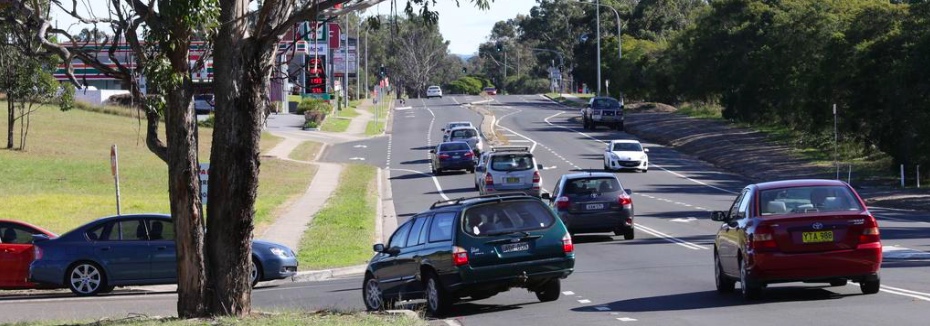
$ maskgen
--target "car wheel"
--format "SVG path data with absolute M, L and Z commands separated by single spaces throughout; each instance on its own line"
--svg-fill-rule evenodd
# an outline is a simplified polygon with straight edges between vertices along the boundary
M 609 167 L 607 161 L 604 161 L 603 164 L 603 168 L 605 171 L 609 171 Z
M 109 286 L 106 283 L 106 277 L 102 269 L 96 264 L 89 262 L 79 262 L 68 269 L 68 273 L 66 277 L 66 282 L 69 288 L 75 295 L 82 296 L 91 296 L 99 294 Z
M 643 172 L 641 173 L 647 173 L 648 172 L 648 168 L 640 170 Z
M 537 298 L 542 302 L 549 302 L 554 301 L 558 299 L 561 293 L 560 288 L 560 279 L 553 279 L 544 284 L 540 288 L 535 291 Z
M 434 175 L 438 176 L 443 174 L 443 170 L 441 169 L 435 168 L 434 171 Z
M 877 278 L 873 280 L 867 280 L 859 282 L 861 292 L 864 294 L 874 294 L 880 291 L 880 279 Z
M 363 283 L 363 300 L 367 310 L 370 311 L 383 311 L 393 304 L 393 302 L 389 300 L 385 300 L 384 296 L 377 279 L 374 278 L 370 273 L 366 273 Z
M 442 286 L 436 274 L 431 272 L 425 279 L 426 299 L 426 304 L 427 312 L 434 317 L 438 317 L 444 315 L 449 309 L 452 303 L 452 299 L 451 297 Z
M 848 281 L 844 279 L 840 280 L 836 280 L 829 282 L 830 286 L 838 287 L 839 286 L 843 286 L 847 285 Z
M 251 282 L 251 286 L 254 288 L 257 283 L 261 280 L 263 275 L 261 266 L 255 257 L 252 258 L 250 278 Z
M 635 235 L 634 234 L 634 230 L 631 226 L 631 228 L 627 229 L 624 230 L 623 235 L 625 240 L 633 240 Z
M 721 294 L 728 293 L 732 293 L 735 289 L 735 281 L 726 276 L 723 272 L 721 263 L 718 255 L 715 251 L 714 257 L 715 263 L 715 274 L 716 288 L 717 292 Z
M 625 131 L 624 124 L 622 122 L 618 125 L 617 130 L 620 131 Z
M 748 300 L 754 300 L 760 298 L 763 289 L 762 285 L 754 283 L 749 277 L 746 268 L 744 261 L 741 258 L 739 261 L 740 273 L 741 293 L 744 298 Z

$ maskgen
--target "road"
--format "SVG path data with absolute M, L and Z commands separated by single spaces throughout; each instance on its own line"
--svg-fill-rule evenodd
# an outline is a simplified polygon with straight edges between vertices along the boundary
M 926 240 L 930 232 L 928 213 L 873 209 L 880 222 L 886 258 L 882 270 L 882 291 L 874 295 L 862 295 L 856 283 L 840 287 L 795 283 L 769 286 L 761 301 L 746 302 L 736 294 L 719 296 L 713 288 L 712 237 L 719 224 L 708 219 L 710 210 L 726 210 L 746 180 L 669 148 L 644 142 L 650 149 L 651 170 L 647 173 L 618 173 L 624 187 L 632 189 L 636 215 L 636 239 L 628 241 L 605 235 L 579 235 L 575 238 L 577 261 L 575 273 L 562 282 L 563 296 L 555 302 L 539 303 L 533 294 L 519 288 L 484 300 L 458 303 L 450 318 L 466 325 L 713 325 L 751 322 L 756 325 L 861 325 L 866 324 L 925 325 L 930 316 L 930 245 Z M 479 98 L 447 96 L 441 99 L 407 101 L 409 107 L 396 110 L 392 135 L 332 146 L 322 159 L 335 162 L 364 162 L 388 169 L 399 224 L 437 200 L 475 195 L 473 174 L 463 172 L 434 177 L 429 171 L 428 150 L 442 139 L 439 129 L 446 121 L 469 120 L 477 125 L 482 117 L 461 105 Z M 539 96 L 497 96 L 488 106 L 498 118 L 497 128 L 514 145 L 528 145 L 546 169 L 542 171 L 543 187 L 550 190 L 559 175 L 573 171 L 600 170 L 604 140 L 636 137 L 604 128 L 588 132 L 569 119 L 577 115 L 577 110 L 561 108 Z M 19 320 L 78 319 L 125 316 L 129 313 L 173 316 L 176 297 L 173 293 L 140 295 L 124 292 L 95 298 L 74 298 L 67 294 L 41 298 L 0 295 L 0 323 Z M 267 285 L 254 290 L 253 301 L 255 309 L 363 309 L 359 277 L 320 282 Z

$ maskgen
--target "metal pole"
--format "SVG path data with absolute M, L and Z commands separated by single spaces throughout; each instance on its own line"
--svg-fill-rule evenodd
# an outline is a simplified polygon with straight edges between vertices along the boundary
M 506 48 L 504 48 L 503 51 L 504 64 L 503 67 L 504 70 L 503 75 L 503 80 L 501 81 L 502 87 L 503 88 L 505 87 L 502 85 L 506 85 L 507 71 L 507 63 Z
M 359 58 L 358 54 L 359 50 L 360 30 L 361 24 L 361 18 L 357 14 L 358 18 L 356 33 L 356 48 L 355 52 L 356 64 L 355 69 L 356 67 L 356 100 L 360 99 L 360 87 L 359 62 Z
M 596 13 L 596 51 L 597 73 L 597 95 L 601 95 L 601 66 L 600 30 L 599 10 L 600 6 L 600 0 L 597 0 Z
M 111 148 L 111 162 L 112 174 L 114 178 L 114 181 L 116 193 L 116 207 L 117 215 L 121 215 L 121 198 L 119 181 L 118 156 L 117 145 L 113 144 Z
M 834 162 L 836 170 L 836 178 L 838 181 L 839 177 L 838 152 L 838 147 L 837 143 L 838 143 L 837 120 L 837 113 L 836 104 L 833 104 L 834 127 Z
M 368 77 L 369 77 L 369 70 L 368 55 L 368 40 L 369 36 L 368 34 L 369 30 L 370 29 L 366 28 L 365 49 L 365 73 L 366 95 L 366 99 L 369 98 L 370 93 L 369 88 L 370 86 Z
M 348 74 L 348 61 L 349 57 L 348 53 L 349 43 L 349 28 L 348 14 L 345 17 L 345 30 L 342 34 L 345 38 L 345 43 L 343 47 L 343 98 L 344 108 L 348 109 L 348 97 L 349 93 Z M 341 45 L 341 39 L 340 42 Z
M 919 163 L 916 167 L 916 182 L 917 188 L 920 188 L 920 174 L 919 167 L 920 167 Z
M 900 167 L 900 184 L 903 189 L 905 186 L 905 181 L 904 168 L 904 164 L 901 164 Z

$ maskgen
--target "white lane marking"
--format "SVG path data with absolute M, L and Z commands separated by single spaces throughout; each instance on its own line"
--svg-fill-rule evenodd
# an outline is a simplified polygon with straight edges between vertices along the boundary
M 518 139 L 516 140 L 509 140 L 510 143 L 529 143 L 533 141 L 531 141 L 522 139 Z
M 667 169 L 663 167 L 650 162 L 650 167 L 654 167 L 662 170 L 672 174 L 679 177 L 693 182 L 699 184 L 731 194 L 735 194 L 739 192 L 736 192 L 717 187 L 698 180 L 693 179 L 676 172 Z M 573 131 L 590 139 L 603 143 L 608 143 L 605 141 L 603 141 L 573 128 L 557 125 L 556 125 L 549 121 L 549 119 L 562 114 L 566 112 L 564 111 L 556 114 L 552 116 L 545 118 L 544 121 L 551 126 L 565 129 Z
M 580 299 L 582 300 L 577 300 L 579 303 L 586 304 L 590 303 L 592 301 L 585 299 Z
M 883 246 L 883 258 L 886 259 L 909 260 L 912 259 L 930 259 L 930 252 L 926 252 L 903 247 L 895 246 Z
M 362 161 L 367 160 L 363 157 L 351 157 L 350 160 L 360 160 Z
M 626 317 L 620 317 L 616 319 L 623 322 L 628 322 L 637 321 L 637 319 Z
M 568 296 L 576 294 L 572 291 L 565 291 L 561 293 L 564 293 L 562 294 Z
M 644 226 L 641 224 L 637 224 L 636 228 L 640 230 L 653 235 L 664 239 L 671 242 L 689 249 L 696 250 L 709 250 L 709 248 L 693 243 L 683 240 L 648 227 Z
M 882 285 L 880 291 L 888 293 L 893 294 L 904 296 L 920 300 L 926 301 L 930 301 L 930 294 L 914 291 L 903 289 Z
M 414 173 L 427 176 L 430 176 L 440 196 L 445 200 L 449 200 L 449 197 L 444 193 L 442 188 L 438 181 L 438 178 L 432 174 L 419 171 L 415 170 L 405 169 L 391 169 L 389 170 L 398 171 L 402 171 Z
M 597 306 L 599 307 L 595 307 L 593 308 L 599 311 L 609 311 L 610 309 L 609 307 L 601 306 Z
M 688 217 L 686 218 L 679 218 L 671 219 L 670 222 L 676 222 L 687 223 L 697 221 L 697 219 L 693 217 Z
M 530 138 L 526 136 L 516 132 L 509 128 L 501 126 L 499 123 L 505 118 L 516 113 L 523 112 L 519 109 L 500 117 L 495 123 L 494 122 L 495 127 L 505 130 L 529 141 L 533 144 L 530 149 L 530 152 L 533 153 L 538 143 Z
M 398 107 L 393 110 L 395 110 L 400 111 L 407 110 L 411 110 L 414 108 L 412 107 L 406 106 L 408 107 Z

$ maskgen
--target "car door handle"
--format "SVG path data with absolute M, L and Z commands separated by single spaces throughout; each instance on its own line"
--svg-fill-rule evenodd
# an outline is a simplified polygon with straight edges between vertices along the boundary
M 110 247 L 101 247 L 100 250 L 103 251 L 109 251 L 110 249 Z
M 155 249 L 159 250 L 165 250 L 168 248 L 165 246 L 160 246 Z

